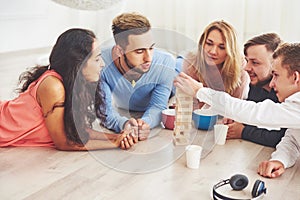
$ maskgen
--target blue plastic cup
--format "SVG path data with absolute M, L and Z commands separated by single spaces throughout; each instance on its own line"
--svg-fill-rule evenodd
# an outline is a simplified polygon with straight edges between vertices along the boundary
M 198 109 L 193 111 L 192 118 L 194 122 L 195 128 L 203 130 L 209 130 L 213 129 L 213 128 L 217 121 L 218 117 L 219 116 L 213 113 L 212 113 L 210 109 Z

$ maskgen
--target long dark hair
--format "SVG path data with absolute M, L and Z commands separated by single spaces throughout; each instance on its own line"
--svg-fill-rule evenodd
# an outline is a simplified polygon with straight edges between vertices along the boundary
M 63 104 L 57 106 L 64 106 L 64 125 L 67 139 L 78 144 L 84 144 L 89 140 L 89 135 L 85 129 L 92 126 L 92 123 L 95 119 L 95 94 L 99 105 L 105 110 L 105 105 L 103 102 L 103 95 L 100 88 L 97 88 L 97 83 L 88 82 L 84 77 L 82 73 L 82 69 L 88 59 L 91 55 L 94 41 L 96 37 L 92 31 L 77 28 L 73 28 L 66 31 L 59 36 L 55 45 L 54 46 L 50 55 L 50 69 L 55 70 L 62 77 L 65 90 L 65 100 Z M 29 85 L 36 80 L 47 70 L 49 66 L 35 66 L 32 70 L 22 73 L 18 81 L 23 84 L 19 91 L 23 92 L 28 89 Z M 103 121 L 105 116 L 101 115 L 99 119 Z M 55 106 L 51 109 L 54 110 Z

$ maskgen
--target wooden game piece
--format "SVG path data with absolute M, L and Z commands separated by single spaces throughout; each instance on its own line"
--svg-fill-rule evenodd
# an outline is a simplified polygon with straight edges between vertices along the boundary
M 193 102 L 193 97 L 189 96 L 179 89 L 177 89 L 176 92 L 175 97 L 176 99 L 175 116 L 174 139 L 175 146 L 176 145 L 187 145 L 189 142 L 189 134 L 192 127 L 192 122 Z

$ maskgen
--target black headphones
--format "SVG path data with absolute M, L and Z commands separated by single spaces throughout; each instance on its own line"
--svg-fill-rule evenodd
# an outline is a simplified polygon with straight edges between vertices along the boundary
M 216 191 L 218 188 L 227 184 L 230 184 L 233 190 L 243 190 L 248 184 L 248 179 L 245 175 L 237 174 L 236 174 L 229 179 L 220 181 L 220 182 L 214 185 L 213 190 L 213 199 L 216 200 L 244 200 L 242 199 L 238 199 L 227 197 L 222 195 Z M 264 182 L 260 180 L 256 180 L 252 190 L 252 198 L 255 199 L 266 193 L 266 190 Z

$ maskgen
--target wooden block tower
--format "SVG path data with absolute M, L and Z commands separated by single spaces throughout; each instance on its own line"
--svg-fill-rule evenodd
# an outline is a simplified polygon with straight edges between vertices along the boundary
M 184 93 L 184 92 L 177 88 L 175 96 L 176 100 L 176 104 L 175 111 L 176 112 L 175 117 L 174 137 L 174 141 L 176 145 L 187 145 L 189 142 L 188 137 L 189 139 L 189 134 L 192 127 L 192 122 L 193 102 L 193 97 L 190 96 Z

